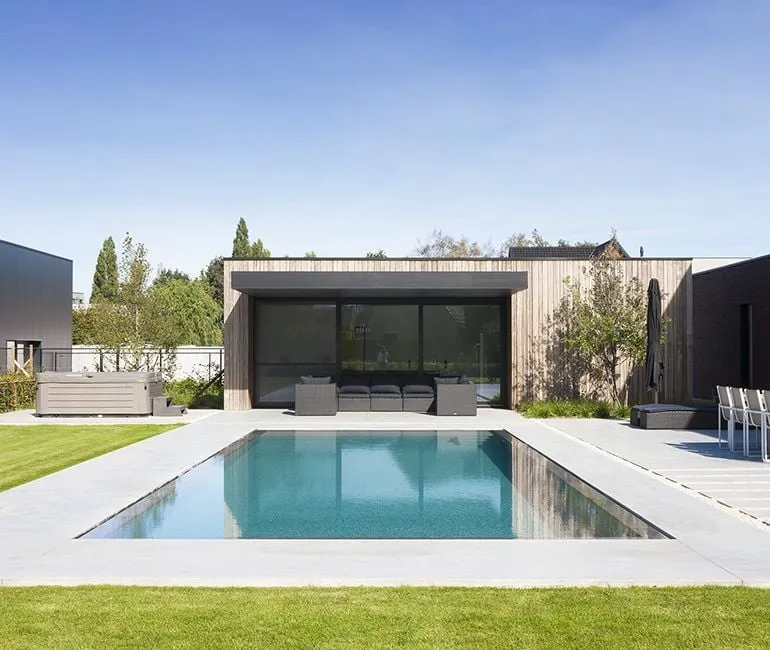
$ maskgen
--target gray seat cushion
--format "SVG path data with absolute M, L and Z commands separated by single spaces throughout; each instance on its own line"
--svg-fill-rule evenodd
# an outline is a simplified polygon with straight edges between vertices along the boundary
M 339 394 L 361 394 L 366 395 L 370 394 L 370 390 L 369 386 L 363 385 L 356 385 L 352 384 L 350 385 L 346 385 L 339 388 Z
M 386 394 L 401 395 L 401 390 L 399 386 L 392 384 L 379 384 L 371 386 L 371 394 Z
M 410 394 L 417 395 L 433 395 L 434 391 L 432 387 L 428 385 L 422 384 L 411 384 L 404 386 L 403 391 L 404 395 Z
M 300 376 L 300 383 L 305 384 L 314 385 L 323 384 L 327 384 L 331 383 L 331 377 L 327 376 L 315 377 L 311 375 L 307 376 Z

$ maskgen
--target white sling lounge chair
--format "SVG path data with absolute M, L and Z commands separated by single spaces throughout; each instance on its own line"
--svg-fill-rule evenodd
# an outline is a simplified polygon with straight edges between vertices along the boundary
M 748 407 L 746 410 L 746 425 L 747 432 L 752 427 L 756 428 L 760 439 L 760 452 L 762 461 L 765 461 L 767 454 L 767 431 L 766 427 L 767 411 L 767 407 L 762 395 L 759 390 L 751 389 L 744 390 Z M 744 435 L 745 439 L 748 437 L 746 433 Z
M 716 386 L 719 403 L 718 412 L 718 443 L 720 450 L 722 447 L 722 422 L 726 422 L 726 440 L 729 451 L 734 452 L 734 440 L 735 422 L 733 414 L 733 404 L 731 392 L 728 387 L 720 386 Z
M 742 423 L 743 439 L 743 455 L 749 456 L 749 437 L 748 414 L 748 405 L 744 389 L 736 387 L 730 387 L 729 389 L 732 401 L 733 427 L 736 421 Z

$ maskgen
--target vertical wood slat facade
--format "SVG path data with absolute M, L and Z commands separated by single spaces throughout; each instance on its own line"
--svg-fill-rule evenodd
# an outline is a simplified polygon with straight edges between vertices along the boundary
M 510 403 L 515 405 L 526 397 L 548 397 L 542 387 L 528 392 L 528 378 L 548 367 L 546 353 L 540 344 L 546 319 L 559 305 L 566 292 L 564 278 L 571 277 L 587 287 L 590 261 L 558 260 L 459 259 L 275 259 L 225 260 L 224 282 L 225 410 L 246 410 L 252 408 L 252 328 L 253 299 L 231 288 L 232 271 L 273 272 L 368 272 L 458 272 L 525 271 L 528 275 L 528 289 L 511 294 L 510 302 L 510 340 L 507 357 L 510 364 Z M 692 397 L 692 276 L 690 259 L 664 259 L 644 258 L 614 261 L 627 281 L 636 276 L 645 288 L 651 278 L 658 278 L 663 294 L 663 313 L 670 321 L 663 352 L 665 368 L 661 401 L 686 402 Z M 636 403 L 649 401 L 649 395 L 639 381 L 631 381 L 629 398 Z M 622 367 L 620 383 L 625 384 L 630 379 L 630 368 Z

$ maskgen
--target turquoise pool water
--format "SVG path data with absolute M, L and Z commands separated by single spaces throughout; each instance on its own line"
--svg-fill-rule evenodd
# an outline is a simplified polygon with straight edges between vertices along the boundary
M 662 533 L 506 432 L 484 431 L 422 432 L 407 431 L 347 432 L 291 432 L 263 431 L 247 436 L 85 534 L 86 538 L 163 538 L 186 539 L 256 538 L 628 538 L 661 538 Z

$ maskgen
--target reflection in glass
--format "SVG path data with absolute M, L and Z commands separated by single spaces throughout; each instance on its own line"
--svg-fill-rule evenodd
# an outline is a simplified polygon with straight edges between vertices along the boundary
M 379 431 L 375 432 L 260 432 L 240 441 L 140 502 L 88 533 L 86 537 L 161 538 L 528 538 L 664 537 L 660 532 L 534 450 L 504 432 L 478 431 L 430 432 Z
M 399 371 L 419 371 L 419 307 L 415 304 L 408 305 L 342 304 L 341 342 L 342 369 L 352 371 L 394 370 Z
M 256 358 L 259 362 L 255 369 L 256 402 L 263 405 L 277 405 L 293 402 L 295 386 L 303 375 L 336 376 L 336 304 L 261 302 L 256 306 L 255 331 Z
M 256 370 L 256 382 L 258 399 L 260 404 L 267 405 L 273 404 L 278 405 L 293 402 L 295 398 L 295 385 L 300 382 L 300 377 L 307 375 L 335 377 L 335 365 L 309 364 L 290 364 L 288 365 L 257 365 Z
M 451 375 L 466 375 L 477 387 L 478 403 L 487 403 L 498 399 L 501 392 L 502 360 L 501 339 L 501 306 L 493 304 L 446 305 L 425 305 L 423 315 L 424 343 L 424 366 L 426 371 L 433 371 Z
M 336 325 L 336 304 L 270 303 L 271 302 L 258 303 L 256 330 L 257 358 L 260 363 L 311 363 L 334 364 L 336 355 L 335 329 Z

